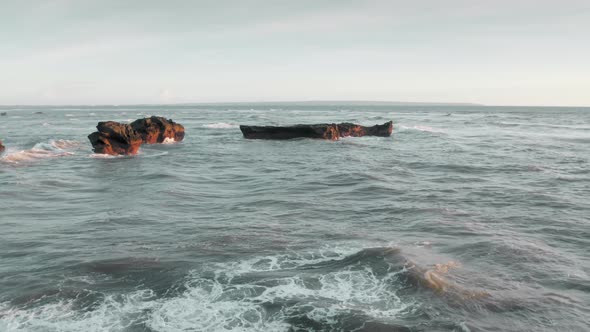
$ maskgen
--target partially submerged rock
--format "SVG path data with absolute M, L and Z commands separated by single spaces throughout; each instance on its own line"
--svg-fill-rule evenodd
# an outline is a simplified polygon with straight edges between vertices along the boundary
M 93 147 L 95 153 L 114 155 L 131 155 L 136 154 L 143 143 L 152 144 L 183 140 L 184 136 L 184 127 L 169 119 L 153 116 L 149 118 L 139 119 L 129 124 L 124 124 L 112 121 L 104 122 L 99 122 L 97 126 L 98 131 L 91 134 L 88 137 Z
M 245 138 L 252 139 L 270 139 L 281 140 L 297 138 L 313 138 L 320 139 L 337 140 L 342 137 L 349 137 L 374 136 L 389 137 L 392 133 L 394 124 L 390 121 L 381 125 L 377 125 L 368 127 L 350 123 L 326 124 L 299 125 L 280 127 L 282 126 L 253 126 L 241 125 L 240 128 Z
M 143 143 L 150 144 L 163 143 L 169 141 L 176 141 L 174 142 L 182 141 L 185 133 L 182 125 L 178 124 L 171 120 L 160 117 L 153 116 L 149 118 L 139 119 L 130 124 L 133 129 L 142 137 Z
M 105 122 L 99 122 L 96 128 L 98 131 L 91 134 L 88 137 L 93 147 L 94 153 L 114 155 L 132 155 L 137 153 L 143 141 L 141 136 L 128 124 L 123 124 L 112 121 Z
M 1 153 L 5 150 L 5 146 L 3 145 L 1 139 L 0 142 L 0 153 Z

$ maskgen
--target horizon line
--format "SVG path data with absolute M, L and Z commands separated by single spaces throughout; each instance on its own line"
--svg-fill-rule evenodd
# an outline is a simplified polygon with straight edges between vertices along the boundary
M 419 102 L 397 101 L 371 100 L 293 100 L 291 101 L 224 101 L 202 102 L 184 102 L 162 103 L 128 103 L 110 104 L 106 103 L 88 104 L 62 104 L 58 103 L 52 104 L 0 104 L 0 107 L 73 107 L 78 106 L 97 107 L 106 106 L 111 107 L 134 106 L 199 106 L 222 105 L 252 105 L 293 104 L 295 105 L 300 104 L 312 106 L 317 105 L 325 106 L 334 105 L 375 106 L 448 106 L 465 107 L 469 106 L 488 107 L 543 107 L 572 108 L 590 108 L 590 105 L 500 105 L 486 104 L 467 102 Z

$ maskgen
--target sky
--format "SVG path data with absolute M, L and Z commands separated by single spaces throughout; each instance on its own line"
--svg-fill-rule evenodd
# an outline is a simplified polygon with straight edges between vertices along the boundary
M 352 100 L 427 102 L 462 102 L 500 105 L 590 106 L 590 0 L 496 0 L 492 1 L 464 0 L 382 0 L 378 1 L 326 0 L 214 0 L 208 1 L 192 0 L 0 0 L 0 104 L 62 104 L 140 104 L 157 103 Z

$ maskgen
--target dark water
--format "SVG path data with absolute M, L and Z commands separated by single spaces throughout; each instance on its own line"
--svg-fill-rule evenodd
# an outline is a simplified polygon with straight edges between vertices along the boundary
M 581 331 L 590 331 L 590 109 L 556 108 L 426 107 L 282 107 L 258 109 L 233 105 L 231 110 L 220 107 L 5 108 L 0 121 L 0 137 L 8 148 L 0 160 L 0 331 Z M 86 137 L 101 120 L 126 121 L 154 114 L 170 117 L 186 126 L 187 138 L 179 144 L 144 147 L 136 157 L 106 158 L 92 154 Z M 395 132 L 391 138 L 347 138 L 336 142 L 316 140 L 252 141 L 243 139 L 236 124 L 284 124 L 349 121 L 366 124 L 382 123 L 393 119 Z M 443 291 L 429 288 L 416 273 L 450 261 L 460 264 L 444 275 L 450 286 Z

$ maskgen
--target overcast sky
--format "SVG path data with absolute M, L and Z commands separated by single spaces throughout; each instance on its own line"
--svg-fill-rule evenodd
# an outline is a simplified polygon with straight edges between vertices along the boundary
M 144 0 L 0 0 L 0 104 L 97 104 L 309 100 L 381 100 L 421 102 L 469 102 L 499 105 L 590 105 L 590 1 L 566 0 L 496 0 L 492 1 L 462 0 L 431 1 L 267 0 L 156 1 Z

